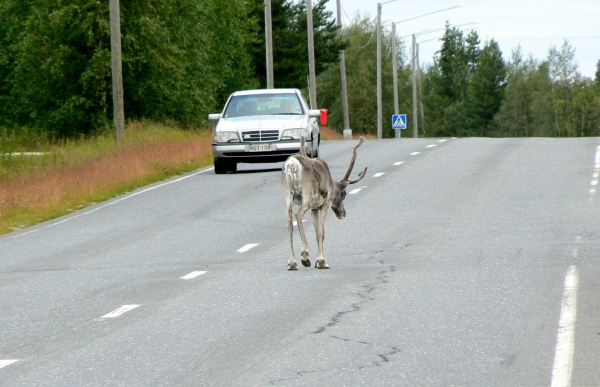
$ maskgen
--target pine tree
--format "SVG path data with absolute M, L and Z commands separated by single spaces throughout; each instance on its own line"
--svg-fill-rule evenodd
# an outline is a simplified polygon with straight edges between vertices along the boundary
M 496 131 L 492 131 L 493 118 L 499 110 L 503 100 L 506 83 L 506 67 L 502 57 L 502 53 L 496 41 L 492 40 L 486 43 L 479 56 L 472 76 L 469 83 L 465 109 L 467 135 L 481 135 L 485 136 L 496 135 Z
M 465 40 L 467 45 L 466 50 L 467 58 L 469 69 L 469 74 L 472 74 L 475 70 L 476 65 L 478 61 L 481 50 L 479 47 L 480 43 L 479 37 L 478 33 L 473 29 L 467 36 Z
M 599 97 L 600 95 L 600 60 L 598 60 L 597 65 L 597 69 L 595 73 L 595 82 L 597 89 Z
M 447 136 L 464 135 L 465 112 L 464 107 L 469 75 L 469 59 L 462 32 L 456 27 L 451 28 L 447 23 L 445 35 L 442 39 L 442 46 L 436 66 L 439 66 L 439 75 L 435 89 L 441 104 L 438 108 L 443 109 L 443 116 L 434 123 L 434 131 L 436 135 Z

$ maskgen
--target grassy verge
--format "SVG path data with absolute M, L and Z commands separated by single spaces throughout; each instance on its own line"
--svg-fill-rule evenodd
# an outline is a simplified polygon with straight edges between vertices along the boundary
M 212 164 L 211 132 L 184 130 L 161 124 L 145 122 L 134 122 L 127 126 L 125 143 L 116 147 L 113 133 L 108 133 L 91 138 L 58 142 L 45 138 L 29 136 L 17 138 L 6 135 L 0 137 L 0 235 L 67 214 L 73 211 L 111 198 L 149 184 Z M 343 138 L 342 134 L 323 126 L 321 132 L 323 140 L 337 140 Z M 35 155 L 23 155 L 22 152 L 39 152 Z
M 57 217 L 94 203 L 106 200 L 139 187 L 159 181 L 174 175 L 189 172 L 212 163 L 211 134 L 207 131 L 200 132 L 169 127 L 162 124 L 139 123 L 130 123 L 126 129 L 126 142 L 117 148 L 111 133 L 80 141 L 69 141 L 57 144 L 39 144 L 37 150 L 45 153 L 37 156 L 11 155 L 3 154 L 0 158 L 0 235 Z

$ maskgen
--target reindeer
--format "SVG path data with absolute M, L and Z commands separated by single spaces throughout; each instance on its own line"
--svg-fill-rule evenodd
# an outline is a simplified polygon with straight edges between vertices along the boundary
M 302 221 L 306 212 L 310 209 L 315 229 L 319 253 L 314 268 L 323 269 L 329 268 L 325 260 L 323 251 L 324 229 L 327 214 L 330 206 L 339 220 L 344 218 L 346 213 L 343 203 L 346 196 L 346 189 L 349 184 L 355 184 L 365 176 L 367 168 L 358 174 L 358 178 L 354 180 L 349 180 L 357 155 L 357 148 L 363 144 L 365 138 L 361 136 L 358 143 L 353 149 L 353 155 L 348 170 L 340 182 L 333 182 L 329 168 L 325 161 L 319 158 L 310 159 L 305 152 L 305 140 L 302 136 L 300 153 L 290 156 L 285 162 L 282 168 L 282 182 L 288 219 L 288 227 L 290 239 L 291 253 L 288 263 L 288 270 L 297 270 L 297 265 L 294 253 L 293 238 L 293 226 L 292 213 L 293 203 L 300 206 L 295 215 L 303 246 L 301 254 L 303 266 L 310 268 L 309 249 Z

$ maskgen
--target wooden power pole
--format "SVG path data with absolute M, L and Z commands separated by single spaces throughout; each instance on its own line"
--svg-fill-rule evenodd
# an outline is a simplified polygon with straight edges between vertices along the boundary
M 345 59 L 345 55 L 343 50 L 342 50 L 339 57 L 340 59 L 340 67 L 341 89 L 342 106 L 343 116 L 344 130 L 350 129 L 349 122 L 349 113 L 348 106 L 347 89 L 346 74 Z M 341 40 L 342 36 L 342 26 L 341 7 L 340 0 L 337 0 L 336 7 L 337 5 L 337 16 L 338 36 Z
M 307 0 L 307 25 L 308 43 L 309 65 L 309 94 L 311 109 L 317 109 L 316 81 L 315 68 L 314 46 L 313 33 L 314 35 L 313 25 L 312 4 L 312 0 Z
M 111 58 L 112 74 L 113 108 L 113 118 L 115 127 L 117 144 L 123 144 L 124 140 L 124 111 L 123 94 L 122 71 L 121 41 L 120 22 L 119 0 L 110 0 L 110 14 Z
M 266 76 L 267 80 L 266 89 L 273 89 L 274 87 L 273 55 L 272 32 L 271 0 L 265 0 L 265 32 L 266 54 Z

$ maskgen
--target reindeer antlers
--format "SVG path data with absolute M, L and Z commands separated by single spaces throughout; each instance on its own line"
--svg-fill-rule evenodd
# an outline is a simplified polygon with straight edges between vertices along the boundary
M 339 183 L 346 182 L 349 184 L 353 184 L 361 180 L 366 175 L 367 167 L 361 172 L 360 171 L 358 179 L 354 180 L 349 180 L 349 177 L 352 171 L 357 155 L 357 148 L 361 146 L 363 143 L 365 139 L 361 136 L 358 143 L 353 149 L 353 155 L 348 169 L 345 175 Z

